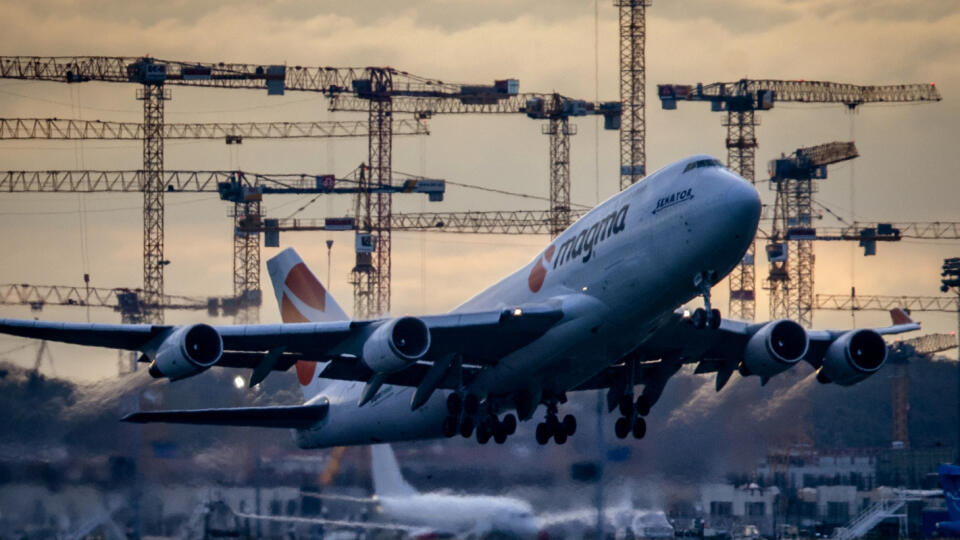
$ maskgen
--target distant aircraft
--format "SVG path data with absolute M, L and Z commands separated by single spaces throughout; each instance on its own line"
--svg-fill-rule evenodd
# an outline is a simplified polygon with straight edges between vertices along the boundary
M 597 206 L 555 239 L 527 265 L 446 314 L 351 320 L 291 248 L 267 262 L 284 323 L 213 327 L 204 323 L 180 326 L 86 324 L 0 319 L 0 333 L 79 344 L 140 351 L 152 375 L 178 381 L 214 366 L 252 368 L 251 385 L 257 384 L 273 371 L 295 368 L 307 402 L 298 406 L 140 412 L 124 418 L 133 422 L 165 422 L 293 428 L 298 446 L 310 448 L 460 436 L 501 443 L 544 404 L 546 418 L 536 426 L 536 441 L 563 444 L 577 429 L 574 415 L 558 416 L 569 391 L 606 389 L 608 410 L 620 409 L 614 432 L 619 438 L 645 436 L 647 415 L 669 380 L 685 363 L 696 363 L 696 373 L 716 373 L 716 390 L 722 389 L 734 372 L 766 381 L 804 359 L 816 369 L 819 382 L 852 385 L 874 374 L 885 363 L 887 348 L 882 336 L 920 329 L 902 310 L 894 310 L 892 327 L 843 331 L 808 331 L 792 320 L 755 323 L 723 319 L 711 306 L 709 290 L 741 261 L 756 232 L 762 206 L 756 188 L 709 156 L 699 155 L 669 165 Z M 706 306 L 691 312 L 678 308 L 699 295 Z M 634 400 L 635 388 L 641 384 L 643 392 Z
M 938 468 L 938 473 L 943 492 L 947 509 L 950 517 L 950 521 L 944 521 L 936 524 L 936 528 L 939 536 L 956 538 L 960 536 L 960 466 L 954 465 L 941 464 Z
M 282 516 L 266 516 L 247 514 L 236 514 L 241 518 L 248 518 L 287 522 L 315 524 L 333 528 L 393 530 L 402 531 L 415 538 L 476 538 L 499 537 L 525 539 L 547 538 L 541 531 L 541 524 L 527 501 L 501 496 L 456 495 L 445 493 L 419 493 L 404 480 L 393 451 L 388 444 L 371 446 L 371 466 L 375 495 L 369 499 L 318 494 L 313 495 L 322 499 L 347 500 L 363 503 L 375 504 L 385 521 L 379 522 L 357 522 L 316 518 L 293 518 Z

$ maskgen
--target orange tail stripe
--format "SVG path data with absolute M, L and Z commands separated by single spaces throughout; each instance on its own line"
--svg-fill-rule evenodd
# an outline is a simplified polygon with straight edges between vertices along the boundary
M 325 311 L 325 301 L 326 291 L 320 282 L 314 277 L 305 264 L 301 262 L 295 265 L 288 274 L 285 280 L 285 284 L 296 297 L 309 306 L 320 311 Z

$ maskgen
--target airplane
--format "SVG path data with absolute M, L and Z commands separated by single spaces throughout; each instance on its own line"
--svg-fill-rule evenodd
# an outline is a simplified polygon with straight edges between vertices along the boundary
M 960 466 L 955 465 L 941 464 L 938 468 L 938 473 L 950 520 L 936 523 L 936 528 L 938 535 L 944 537 L 960 537 Z
M 278 516 L 262 516 L 250 514 L 236 514 L 241 518 L 246 518 L 314 524 L 343 528 L 401 531 L 418 538 L 474 538 L 503 537 L 523 539 L 546 539 L 540 523 L 529 502 L 504 496 L 458 495 L 446 493 L 420 493 L 405 481 L 390 444 L 371 445 L 371 467 L 374 489 L 373 498 L 345 497 L 320 493 L 304 495 L 322 499 L 341 500 L 375 505 L 385 522 L 363 522 Z
M 684 364 L 696 364 L 696 373 L 716 373 L 716 391 L 720 391 L 735 373 L 763 382 L 804 360 L 816 368 L 819 382 L 850 386 L 876 373 L 886 361 L 887 348 L 882 336 L 920 329 L 900 308 L 892 311 L 893 324 L 880 329 L 808 330 L 788 319 L 757 323 L 725 319 L 711 304 L 711 288 L 741 262 L 756 233 L 762 207 L 757 189 L 709 155 L 697 155 L 666 166 L 598 205 L 564 231 L 527 264 L 446 314 L 389 316 L 373 320 L 351 320 L 292 248 L 283 251 L 266 263 L 284 323 L 245 325 L 121 325 L 0 319 L 0 333 L 78 344 L 139 351 L 152 376 L 177 381 L 216 366 L 252 369 L 251 387 L 272 373 L 294 367 L 306 402 L 293 406 L 137 412 L 122 418 L 126 421 L 290 428 L 300 448 L 319 448 L 459 436 L 502 443 L 543 404 L 546 413 L 534 432 L 538 444 L 563 443 L 577 431 L 575 416 L 558 416 L 569 392 L 605 389 L 608 411 L 620 410 L 614 431 L 619 438 L 646 436 L 646 417 L 668 381 Z M 699 296 L 705 305 L 691 312 L 680 307 Z

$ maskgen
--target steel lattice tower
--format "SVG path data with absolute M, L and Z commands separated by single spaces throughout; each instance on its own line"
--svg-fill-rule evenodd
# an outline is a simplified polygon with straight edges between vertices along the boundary
M 370 231 L 374 236 L 376 244 L 368 265 L 362 255 L 358 252 L 357 263 L 352 273 L 354 288 L 355 318 L 370 318 L 390 311 L 391 248 L 391 230 L 392 196 L 388 193 L 363 193 L 363 176 L 361 182 L 361 191 L 358 195 L 357 218 L 361 220 L 361 228 Z M 369 134 L 367 186 L 372 187 L 392 185 L 392 118 L 393 104 L 390 94 L 392 90 L 392 76 L 389 69 L 370 69 L 371 92 L 368 107 Z
M 759 122 L 753 110 L 738 111 L 730 109 L 724 122 L 727 129 L 726 146 L 728 150 L 727 167 L 755 185 L 755 151 L 757 147 L 755 129 Z M 730 289 L 729 310 L 729 317 L 751 321 L 755 319 L 756 306 L 755 301 L 755 243 L 751 243 L 740 264 L 733 269 L 729 276 Z
M 806 328 L 812 327 L 814 291 L 814 246 L 811 240 L 791 240 L 789 244 L 789 251 L 796 254 L 788 268 L 789 284 L 787 301 L 789 308 L 786 316 L 795 320 Z M 812 211 L 812 194 L 816 187 L 810 179 L 796 179 L 785 181 L 786 215 L 785 225 L 790 225 L 794 223 L 810 227 Z
M 392 186 L 392 98 L 388 96 L 392 89 L 392 76 L 385 70 L 375 70 L 371 79 L 377 93 L 383 93 L 386 97 L 371 101 L 369 120 L 370 124 L 369 153 L 371 186 Z M 376 302 L 367 316 L 381 315 L 389 312 L 391 296 L 391 231 L 392 195 L 388 193 L 377 193 L 375 200 L 375 214 L 372 228 L 377 239 L 376 249 L 373 254 L 374 277 L 376 281 L 375 297 Z
M 809 179 L 784 179 L 777 182 L 777 188 L 774 212 L 774 227 L 773 242 L 780 243 L 787 247 L 787 261 L 771 261 L 767 287 L 770 292 L 770 318 L 792 318 L 806 328 L 812 327 L 814 292 L 814 255 L 813 242 L 809 240 L 788 240 L 786 233 L 791 227 L 811 227 L 812 203 L 812 194 L 815 190 L 815 184 Z
M 620 133 L 620 189 L 624 189 L 641 179 L 646 173 L 645 138 L 645 36 L 645 9 L 651 5 L 651 0 L 615 0 L 614 4 L 619 8 L 620 50 L 620 95 L 622 110 Z
M 262 215 L 261 200 L 234 202 L 233 214 L 234 220 L 233 251 L 233 285 L 234 299 L 239 303 L 235 320 L 236 324 L 250 324 L 259 322 L 259 307 L 261 303 L 260 274 L 260 248 L 259 244 Z
M 356 255 L 356 263 L 351 272 L 351 283 L 354 287 L 354 318 L 367 318 L 373 311 L 372 307 L 375 301 L 374 293 L 376 281 L 373 275 L 372 255 L 358 251 Z M 369 166 L 361 165 L 358 181 L 358 190 L 355 202 L 355 214 L 357 221 L 357 232 L 372 234 L 371 214 L 372 202 L 369 177 L 370 175 Z
M 143 323 L 163 324 L 163 311 L 160 306 L 164 288 L 163 271 L 166 262 L 163 257 L 164 243 L 164 210 L 163 153 L 164 143 L 163 139 L 164 103 L 169 97 L 162 83 L 152 84 L 147 83 L 139 89 L 137 97 L 143 101 L 144 120 L 143 125 L 143 191 L 144 198 L 143 209 L 143 272 L 144 282 L 142 298 L 144 305 Z
M 549 135 L 550 153 L 550 234 L 553 238 L 564 231 L 571 223 L 569 151 L 570 147 L 569 136 L 576 134 L 576 125 L 569 123 L 568 117 L 564 116 L 556 118 L 551 118 L 548 125 L 543 126 L 544 133 Z

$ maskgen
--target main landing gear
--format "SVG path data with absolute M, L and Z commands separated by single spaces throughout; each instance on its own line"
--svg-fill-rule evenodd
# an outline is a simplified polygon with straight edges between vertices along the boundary
M 618 406 L 622 416 L 615 422 L 615 433 L 617 437 L 623 439 L 628 437 L 632 433 L 635 439 L 642 439 L 646 433 L 646 423 L 643 417 L 650 413 L 650 402 L 642 395 L 634 402 L 631 394 L 627 394 L 621 397 Z
M 558 417 L 558 409 L 556 399 L 547 403 L 547 415 L 545 421 L 538 424 L 536 428 L 536 440 L 541 445 L 546 445 L 552 437 L 559 445 L 564 444 L 568 438 L 576 432 L 577 425 L 576 418 L 572 415 L 566 415 L 561 422 Z
M 509 435 L 515 433 L 517 425 L 516 416 L 511 413 L 504 416 L 502 420 L 493 413 L 488 405 L 475 395 L 471 394 L 464 396 L 459 393 L 453 393 L 448 396 L 447 403 L 448 414 L 444 419 L 441 426 L 443 435 L 449 438 L 460 435 L 468 439 L 473 434 L 476 427 L 476 440 L 481 444 L 486 444 L 492 437 L 497 444 L 503 444 Z
M 719 328 L 721 321 L 721 315 L 719 310 L 711 308 L 710 289 L 716 280 L 716 271 L 702 271 L 695 275 L 693 280 L 694 286 L 698 288 L 704 300 L 705 308 L 697 308 L 691 316 L 690 320 L 694 327 L 700 329 L 706 328 L 715 329 Z

